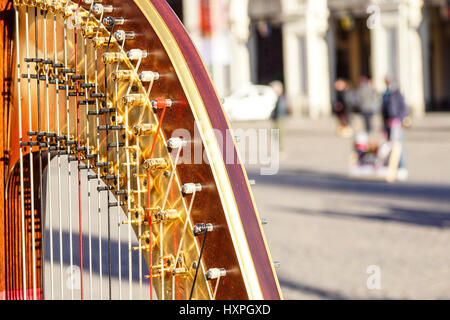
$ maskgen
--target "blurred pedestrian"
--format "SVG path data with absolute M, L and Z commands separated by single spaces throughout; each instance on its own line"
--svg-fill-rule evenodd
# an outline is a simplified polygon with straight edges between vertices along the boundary
M 369 135 L 372 130 L 372 119 L 374 115 L 379 111 L 381 104 L 379 95 L 374 88 L 372 84 L 371 80 L 366 77 L 361 77 L 360 81 L 360 85 L 358 89 L 358 98 L 360 109 L 361 114 L 364 120 L 365 130 Z
M 333 104 L 333 111 L 336 115 L 338 119 L 338 125 L 337 134 L 348 137 L 352 135 L 352 130 L 350 124 L 350 109 L 351 107 L 348 102 L 348 89 L 347 82 L 342 79 L 337 79 L 335 83 L 336 98 Z
M 408 108 L 404 97 L 401 93 L 396 84 L 390 77 L 385 77 L 386 90 L 383 96 L 382 109 L 382 113 L 385 131 L 388 140 L 400 143 L 401 147 L 401 154 L 398 167 L 398 176 L 399 180 L 404 180 L 408 177 L 408 172 L 406 168 L 406 157 L 404 143 L 403 121 L 408 115 Z
M 288 114 L 288 108 L 286 100 L 284 93 L 284 88 L 282 82 L 278 81 L 274 81 L 269 84 L 275 92 L 277 96 L 276 106 L 272 112 L 271 117 L 274 124 L 274 128 L 279 130 L 279 148 L 280 152 L 284 152 L 284 131 L 285 121 Z

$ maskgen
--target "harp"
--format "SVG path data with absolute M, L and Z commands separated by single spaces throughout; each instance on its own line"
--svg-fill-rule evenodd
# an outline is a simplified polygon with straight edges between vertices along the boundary
M 244 168 L 240 163 L 233 135 L 203 63 L 182 25 L 164 0 L 81 0 L 77 2 L 62 0 L 2 0 L 1 80 L 2 86 L 1 116 L 3 121 L 1 145 L 0 246 L 0 299 L 281 299 L 281 293 Z M 226 152 L 221 146 L 228 141 Z

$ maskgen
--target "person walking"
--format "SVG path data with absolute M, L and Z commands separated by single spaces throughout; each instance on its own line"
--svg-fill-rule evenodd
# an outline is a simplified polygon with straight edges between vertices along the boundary
M 342 79 L 339 79 L 335 81 L 336 98 L 333 104 L 333 111 L 338 119 L 338 126 L 337 133 L 342 136 L 348 137 L 352 135 L 352 130 L 350 124 L 350 110 L 351 106 L 349 104 L 348 89 L 346 81 Z
M 282 82 L 278 81 L 274 81 L 269 84 L 277 95 L 277 99 L 275 107 L 271 114 L 271 118 L 274 124 L 274 128 L 279 130 L 279 149 L 282 154 L 284 151 L 284 131 L 285 121 L 288 114 L 288 108 L 286 100 L 284 93 L 284 88 Z
M 362 116 L 364 120 L 365 127 L 365 131 L 370 134 L 372 130 L 372 119 L 374 115 L 379 111 L 381 104 L 380 98 L 369 79 L 365 77 L 361 77 L 360 81 L 360 85 L 358 89 L 358 98 L 360 106 L 360 111 Z
M 386 90 L 383 95 L 382 110 L 382 114 L 386 136 L 388 140 L 400 143 L 401 147 L 401 153 L 398 168 L 398 173 L 397 175 L 399 180 L 405 180 L 408 176 L 408 172 L 406 168 L 405 139 L 403 129 L 403 121 L 408 115 L 408 108 L 406 104 L 404 96 L 401 93 L 394 81 L 389 77 L 386 77 L 385 82 L 386 86 Z

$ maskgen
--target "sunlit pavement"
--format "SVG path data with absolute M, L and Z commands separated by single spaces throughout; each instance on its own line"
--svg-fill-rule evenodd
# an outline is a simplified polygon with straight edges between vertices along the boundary
M 413 127 L 406 134 L 407 165 L 409 170 L 409 180 L 400 183 L 364 182 L 347 179 L 348 165 L 353 139 L 339 137 L 335 134 L 336 124 L 334 119 L 309 120 L 305 119 L 290 119 L 286 127 L 286 148 L 278 175 L 261 177 L 259 167 L 254 165 L 246 166 L 250 177 L 257 182 L 253 189 L 260 215 L 270 221 L 264 228 L 273 259 L 280 261 L 281 265 L 277 272 L 285 299 L 450 299 L 450 114 L 429 114 L 423 119 L 415 120 Z M 380 289 L 368 289 L 367 280 L 372 274 L 367 273 L 369 266 L 378 266 L 380 271 Z M 265 128 L 272 124 L 268 121 L 258 122 L 235 122 L 232 128 Z M 360 119 L 355 115 L 354 127 L 361 128 Z

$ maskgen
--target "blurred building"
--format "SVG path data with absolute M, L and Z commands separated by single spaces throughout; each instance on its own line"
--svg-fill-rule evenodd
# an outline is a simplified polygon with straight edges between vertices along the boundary
M 274 80 L 281 80 L 285 84 L 287 97 L 295 113 L 315 117 L 330 114 L 334 92 L 333 83 L 338 78 L 346 78 L 352 86 L 357 87 L 361 75 L 371 77 L 380 92 L 384 91 L 384 78 L 388 75 L 396 80 L 414 114 L 420 117 L 425 111 L 450 110 L 450 1 L 445 0 L 168 0 L 181 18 L 203 56 L 220 95 L 225 96 L 247 83 L 266 84 Z

